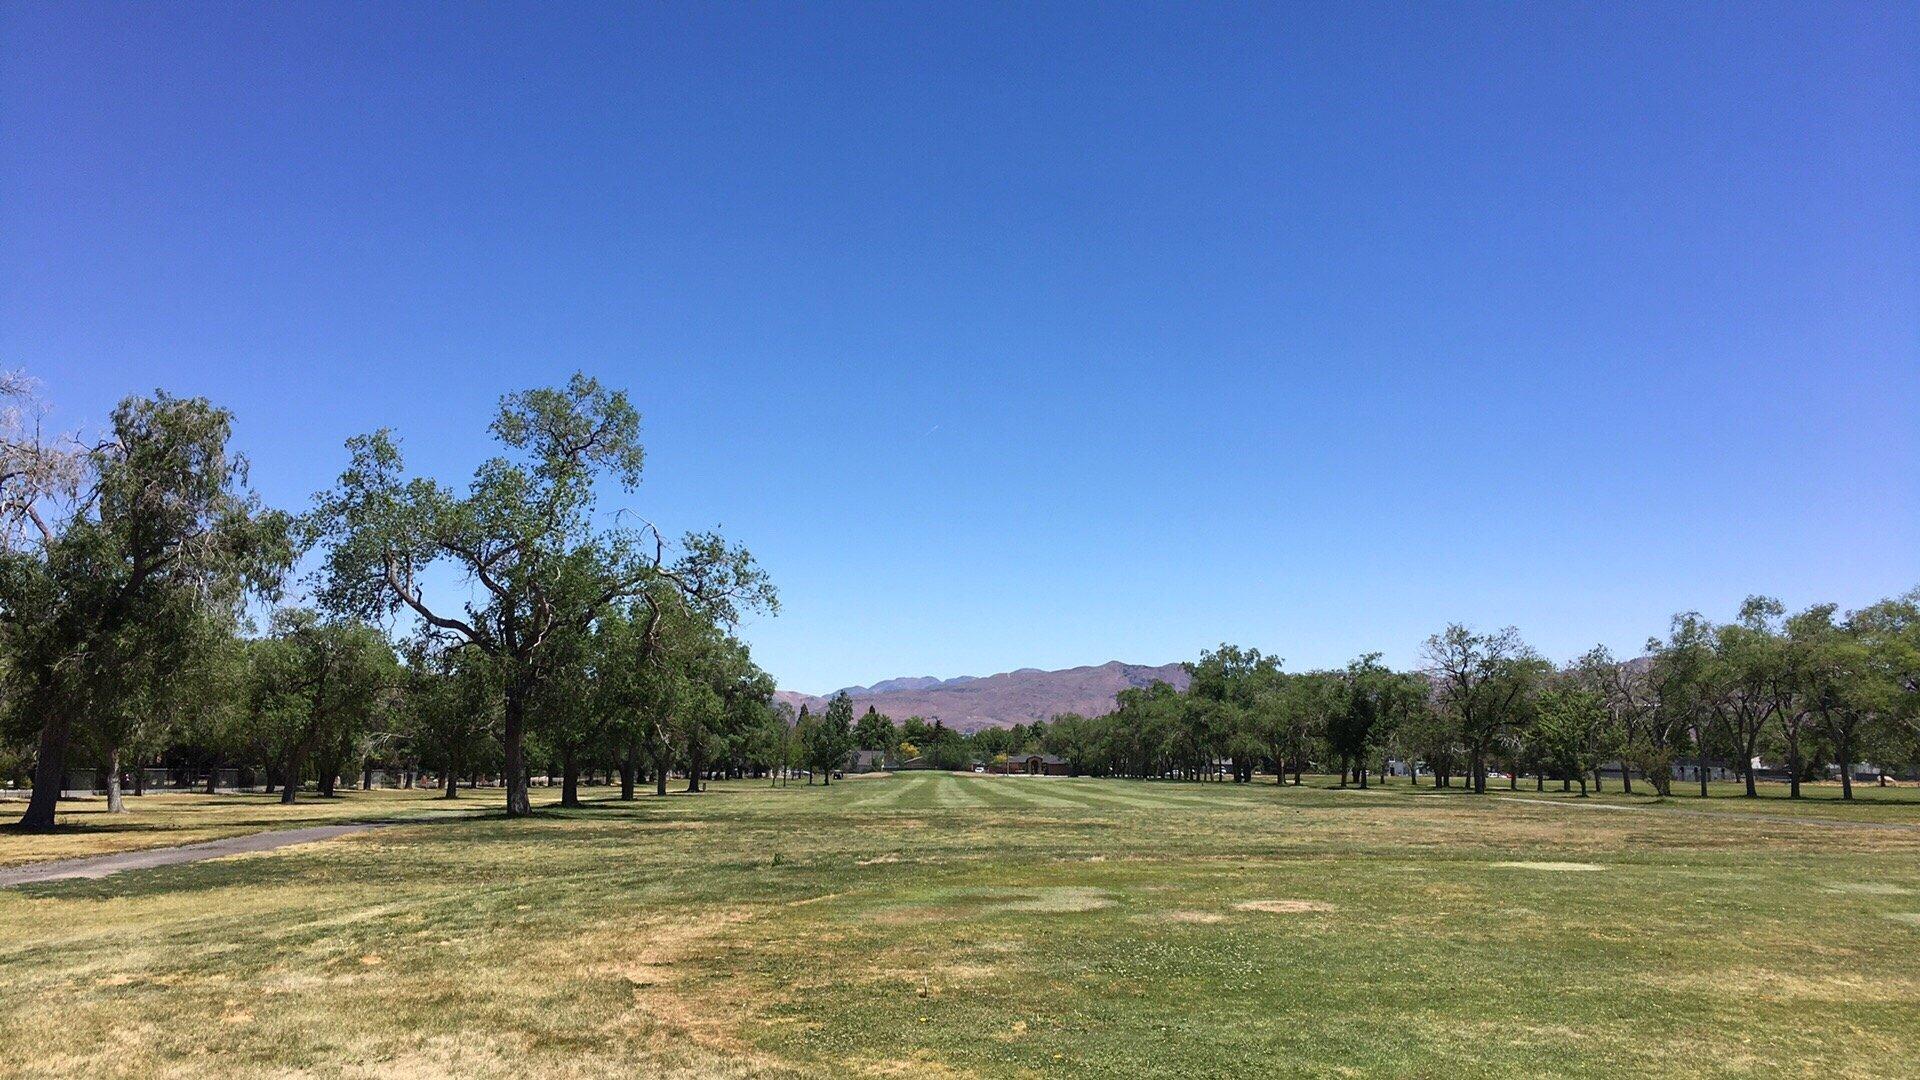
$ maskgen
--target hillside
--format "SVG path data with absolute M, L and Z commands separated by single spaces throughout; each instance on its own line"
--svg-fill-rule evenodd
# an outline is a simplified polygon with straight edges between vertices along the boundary
M 944 680 L 929 676 L 888 679 L 868 687 L 844 687 L 861 713 L 870 705 L 897 721 L 913 715 L 942 720 L 948 727 L 963 731 L 1049 719 L 1060 712 L 1099 716 L 1113 710 L 1118 692 L 1129 687 L 1145 687 L 1159 680 L 1184 689 L 1189 677 L 1179 664 L 1147 666 L 1117 662 L 1052 671 L 1028 668 L 984 677 L 963 676 Z M 803 704 L 816 711 L 824 706 L 827 697 L 782 690 L 775 696 L 798 708 Z

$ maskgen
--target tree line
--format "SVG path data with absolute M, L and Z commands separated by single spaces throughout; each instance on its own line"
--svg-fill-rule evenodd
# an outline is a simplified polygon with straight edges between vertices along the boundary
M 69 769 L 90 765 L 105 771 L 110 808 L 122 810 L 121 774 L 131 762 L 136 785 L 153 762 L 215 778 L 223 766 L 263 781 L 290 802 L 309 780 L 326 796 L 340 779 L 379 766 L 434 771 L 454 797 L 459 778 L 500 777 L 508 815 L 526 815 L 535 763 L 562 775 L 564 802 L 576 802 L 582 775 L 619 773 L 625 797 L 647 776 L 663 791 L 670 774 L 686 775 L 695 791 L 708 774 L 786 765 L 797 743 L 790 716 L 773 708 L 773 684 L 732 629 L 746 612 L 777 610 L 777 592 L 747 551 L 708 531 L 669 540 L 658 528 L 602 501 L 605 489 L 632 494 L 644 463 L 638 415 L 626 396 L 587 377 L 503 397 L 489 430 L 499 448 L 460 489 L 406 471 L 398 437 L 386 429 L 351 439 L 340 479 L 301 513 L 268 508 L 248 486 L 246 458 L 231 447 L 232 414 L 206 400 L 160 393 L 123 400 L 97 439 L 44 431 L 45 408 L 33 381 L 15 372 L 0 379 L 0 773 L 32 777 L 24 828 L 49 828 Z
M 871 750 L 905 745 L 934 767 L 960 769 L 1037 751 L 1064 757 L 1072 773 L 1089 776 L 1253 780 L 1257 769 L 1298 785 L 1304 772 L 1324 770 L 1363 788 L 1397 762 L 1412 776 L 1423 770 L 1437 787 L 1462 785 L 1482 793 L 1495 772 L 1516 787 L 1521 776 L 1600 790 L 1610 772 L 1629 794 L 1637 776 L 1660 795 L 1672 794 L 1675 773 L 1692 769 L 1702 795 L 1717 768 L 1737 773 L 1752 797 L 1765 760 L 1773 761 L 1795 799 L 1804 781 L 1837 772 L 1845 799 L 1852 799 L 1856 768 L 1870 760 L 1880 772 L 1920 764 L 1920 593 L 1920 589 L 1848 613 L 1826 603 L 1790 615 L 1778 600 L 1753 596 L 1724 624 L 1690 613 L 1675 616 L 1666 636 L 1648 640 L 1644 654 L 1622 661 L 1600 646 L 1561 666 L 1544 659 L 1512 628 L 1486 634 L 1455 624 L 1426 640 L 1419 668 L 1396 672 L 1368 653 L 1340 669 L 1288 672 L 1279 657 L 1227 643 L 1184 665 L 1191 679 L 1185 691 L 1163 682 L 1121 691 L 1114 711 L 1097 717 L 1066 714 L 1045 722 L 962 735 L 914 716 L 899 728 L 871 712 L 857 727 L 859 744 Z

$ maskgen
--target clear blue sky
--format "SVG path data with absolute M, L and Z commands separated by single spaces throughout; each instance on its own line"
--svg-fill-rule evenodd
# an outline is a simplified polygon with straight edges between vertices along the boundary
M 1222 639 L 1262 646 L 1305 668 L 1377 648 L 1402 664 L 1446 621 L 1515 626 L 1556 659 L 1598 641 L 1631 651 L 1679 608 L 1726 616 L 1748 591 L 1855 605 L 1920 583 L 1920 6 L 1908 5 L 993 5 L 8 5 L 0 8 L 0 361 L 38 373 L 67 421 L 93 421 L 122 395 L 159 386 L 229 404 L 265 495 L 296 506 L 338 474 L 347 435 L 390 424 L 420 470 L 458 481 L 490 450 L 481 432 L 497 395 L 583 369 L 631 389 L 645 415 L 650 469 L 638 505 L 673 528 L 721 524 L 772 570 L 787 609 L 744 630 L 782 685 L 815 691 L 892 676 L 1185 658 Z

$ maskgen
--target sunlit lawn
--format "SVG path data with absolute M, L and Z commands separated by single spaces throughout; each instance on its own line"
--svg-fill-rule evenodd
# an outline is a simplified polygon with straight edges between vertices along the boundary
M 1293 788 L 915 774 L 814 788 L 727 784 L 706 795 L 392 828 L 262 855 L 0 892 L 0 1067 L 34 1075 L 196 1075 L 286 1071 L 328 1075 L 944 1075 L 1022 1076 L 1419 1075 L 1913 1075 L 1920 1035 L 1920 806 L 1895 789 L 1864 808 L 1765 800 L 1758 815 L 1734 812 L 1744 799 L 1676 799 L 1640 813 L 1600 809 L 1626 800 L 1499 789 L 1484 799 L 1394 784 L 1367 792 Z M 193 810 L 279 822 L 276 806 Z M 420 808 L 432 800 L 390 794 L 360 806 Z

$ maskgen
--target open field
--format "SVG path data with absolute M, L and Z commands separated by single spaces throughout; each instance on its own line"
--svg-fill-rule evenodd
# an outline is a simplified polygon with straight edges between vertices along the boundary
M 206 1075 L 210 1070 L 340 1075 L 527 1074 L 1134 1076 L 1663 1074 L 1907 1076 L 1920 1054 L 1920 810 L 1913 790 L 1863 791 L 1865 806 L 1681 799 L 1633 813 L 1601 810 L 1627 801 L 1496 790 L 1486 799 L 1396 786 L 1368 791 L 915 774 L 814 788 L 723 783 L 712 794 L 385 829 L 280 852 L 0 892 L 1 1071 L 30 1075 Z M 180 804 L 152 814 L 181 842 L 230 829 L 432 809 L 431 793 L 356 795 L 335 805 Z M 7 834 L 9 856 L 47 840 Z

